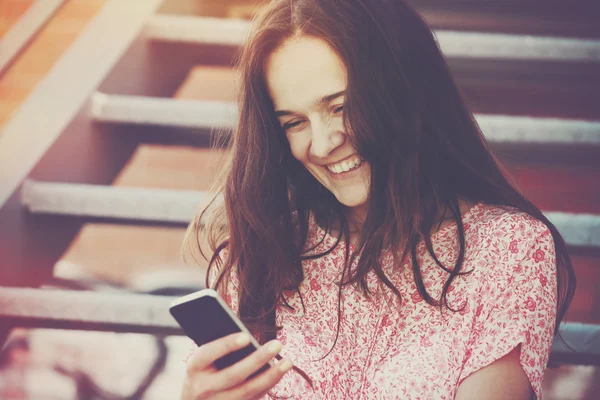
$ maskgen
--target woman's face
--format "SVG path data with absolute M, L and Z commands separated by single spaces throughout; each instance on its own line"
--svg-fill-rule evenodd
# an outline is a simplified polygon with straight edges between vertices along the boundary
M 266 64 L 266 82 L 280 123 L 286 133 L 293 156 L 325 187 L 332 192 L 340 203 L 353 209 L 357 217 L 364 218 L 368 193 L 370 174 L 370 165 L 361 159 L 356 150 L 351 144 L 343 124 L 344 101 L 347 84 L 347 71 L 342 61 L 326 42 L 318 38 L 301 36 L 288 40 L 269 57 Z

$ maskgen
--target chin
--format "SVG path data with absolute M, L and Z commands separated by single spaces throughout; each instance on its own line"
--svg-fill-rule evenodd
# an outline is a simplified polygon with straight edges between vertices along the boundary
M 358 207 L 366 205 L 367 201 L 366 198 L 367 198 L 366 194 L 361 196 L 336 196 L 337 200 L 343 205 L 347 207 L 352 208 Z

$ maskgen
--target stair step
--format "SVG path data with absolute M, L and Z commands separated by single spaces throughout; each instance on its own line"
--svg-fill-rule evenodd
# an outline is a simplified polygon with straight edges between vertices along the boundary
M 228 46 L 238 46 L 246 39 L 249 32 L 250 22 L 244 19 L 237 19 L 206 17 L 171 15 L 165 14 L 156 14 L 149 19 L 144 27 L 143 33 L 146 37 L 156 41 L 212 44 Z
M 593 247 L 600 247 L 600 215 L 581 213 L 570 213 L 555 211 L 547 211 L 543 213 L 558 229 L 568 245 L 572 246 Z
M 235 101 L 237 97 L 237 83 L 238 75 L 234 69 L 230 66 L 197 65 L 191 68 L 182 84 L 178 88 L 173 97 L 177 99 L 188 100 Z
M 207 199 L 207 192 L 133 188 L 93 185 L 42 182 L 30 181 L 24 183 L 21 195 L 21 204 L 33 213 L 56 214 L 162 222 L 180 223 L 185 224 L 190 222 L 201 203 Z M 600 215 L 579 213 L 570 213 L 553 211 L 544 213 L 558 228 L 569 245 L 587 247 L 600 247 Z
M 234 102 L 198 100 L 182 100 L 176 99 L 118 95 L 96 93 L 92 99 L 91 115 L 96 121 L 105 122 L 158 125 L 187 128 L 209 129 L 218 128 L 233 128 L 236 120 L 237 108 Z M 492 142 L 505 143 L 573 144 L 592 145 L 600 145 L 600 122 L 594 121 L 551 118 L 539 118 L 519 116 L 476 114 L 476 118 L 488 140 Z
M 110 282 L 126 287 L 133 287 L 142 277 L 161 271 L 166 271 L 175 274 L 185 271 L 196 274 L 194 281 L 199 284 L 204 282 L 206 264 L 202 258 L 197 258 L 198 262 L 193 262 L 192 253 L 186 252 L 186 260 L 190 263 L 182 262 L 181 252 L 185 234 L 186 227 L 148 226 L 114 223 L 87 223 L 82 227 L 54 267 L 53 277 L 77 278 L 74 273 L 79 271 L 79 275 L 86 275 L 96 280 Z M 76 266 L 80 269 L 74 272 L 69 266 Z
M 95 185 L 39 182 L 28 180 L 23 185 L 21 193 L 21 204 L 33 213 L 46 213 L 78 216 L 176 223 L 186 224 L 190 222 L 202 201 L 206 199 L 206 192 L 197 191 L 139 188 Z
M 467 1 L 425 0 L 407 0 L 433 27 L 477 31 L 489 31 L 537 34 L 594 37 L 598 37 L 600 30 L 597 23 L 599 13 L 593 2 L 584 2 L 570 3 L 559 0 L 545 0 L 542 7 L 538 0 Z
M 0 293 L 0 319 L 9 323 L 14 323 L 19 326 L 64 329 L 70 329 L 159 334 L 182 334 L 182 330 L 168 312 L 170 302 L 175 298 L 168 296 L 157 296 L 141 294 L 107 292 L 79 291 L 3 287 Z
M 596 145 L 600 144 L 600 122 L 583 120 L 551 118 L 537 118 L 520 116 L 475 114 L 475 117 L 487 139 L 491 142 L 500 143 L 527 143 L 550 144 L 585 144 Z
M 214 183 L 218 171 L 224 160 L 225 151 L 209 148 L 203 148 L 184 146 L 172 146 L 140 144 L 126 164 L 111 184 L 117 186 L 183 190 L 208 190 Z
M 233 103 L 219 101 L 197 100 L 185 100 L 166 98 L 120 95 L 109 95 L 101 93 L 95 93 L 91 100 L 91 117 L 95 120 L 105 122 L 113 122 L 137 124 L 143 124 L 205 129 L 220 128 L 229 128 L 233 126 L 237 109 Z
M 67 278 L 64 266 L 76 266 L 92 279 L 114 283 L 127 287 L 137 287 L 140 279 L 145 280 L 150 272 L 153 276 L 160 271 L 175 276 L 184 271 L 197 273 L 197 277 L 192 280 L 188 280 L 188 284 L 204 282 L 204 274 L 206 262 L 200 255 L 186 250 L 183 255 L 192 266 L 182 262 L 182 246 L 184 242 L 185 226 L 164 226 L 152 224 L 128 224 L 118 220 L 113 223 L 101 222 L 85 222 L 60 257 L 60 261 L 55 264 L 53 277 Z M 183 146 L 169 146 L 140 144 L 134 153 L 111 184 L 116 187 L 134 187 L 194 191 L 207 190 L 214 181 L 222 152 L 208 149 Z
M 159 335 L 184 335 L 182 330 L 168 312 L 169 304 L 177 297 L 125 293 L 59 290 L 3 287 L 0 293 L 0 318 L 23 327 L 88 330 L 154 334 Z M 575 351 L 565 347 L 557 336 L 554 340 L 551 361 L 555 363 L 583 363 L 600 364 L 600 326 L 592 324 L 564 323 L 560 330 L 563 337 Z
M 600 62 L 600 41 L 588 39 L 558 38 L 554 37 L 474 32 L 466 32 L 443 30 L 434 30 L 435 34 L 442 50 L 447 57 L 465 58 L 510 59 L 546 61 L 587 61 Z M 149 19 L 144 29 L 145 36 L 156 41 L 205 44 L 228 46 L 239 46 L 246 40 L 251 25 L 250 21 L 239 19 L 230 19 L 206 17 L 166 15 L 158 14 Z

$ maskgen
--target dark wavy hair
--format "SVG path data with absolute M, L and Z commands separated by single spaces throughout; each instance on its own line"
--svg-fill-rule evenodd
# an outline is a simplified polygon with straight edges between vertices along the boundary
M 275 314 L 277 306 L 287 306 L 285 294 L 297 292 L 303 278 L 302 261 L 309 257 L 304 248 L 311 214 L 329 229 L 335 222 L 341 227 L 338 242 L 349 243 L 349 227 L 342 205 L 293 158 L 285 135 L 275 114 L 265 80 L 265 64 L 268 57 L 290 37 L 305 35 L 325 40 L 346 64 L 348 83 L 344 108 L 345 124 L 360 155 L 370 163 L 372 172 L 367 216 L 355 251 L 350 255 L 346 245 L 346 264 L 339 291 L 346 285 L 357 284 L 369 295 L 365 277 L 371 269 L 399 297 L 399 292 L 382 270 L 380 256 L 384 248 L 392 248 L 397 263 L 409 256 L 419 294 L 430 304 L 451 309 L 446 297 L 450 283 L 463 272 L 465 238 L 459 201 L 515 207 L 543 222 L 552 233 L 556 249 L 558 290 L 556 331 L 574 294 L 575 277 L 564 240 L 551 222 L 511 184 L 505 171 L 494 156 L 452 76 L 430 28 L 410 6 L 401 0 L 275 0 L 261 10 L 253 22 L 253 29 L 239 57 L 238 66 L 240 74 L 239 120 L 230 144 L 229 158 L 215 193 L 223 196 L 223 202 L 215 202 L 198 214 L 188 229 L 188 239 L 194 238 L 193 246 L 200 244 L 202 235 L 208 235 L 211 252 L 209 274 L 216 267 L 220 273 L 212 286 L 222 289 L 232 269 L 239 277 L 239 315 L 262 344 L 276 337 Z M 455 265 L 442 265 L 434 255 L 431 234 L 440 223 L 440 213 L 456 220 L 460 249 Z M 434 298 L 426 291 L 417 257 L 417 246 L 423 241 L 439 266 L 449 273 L 440 298 Z M 348 268 L 360 253 L 356 270 Z M 225 248 L 228 257 L 219 257 Z

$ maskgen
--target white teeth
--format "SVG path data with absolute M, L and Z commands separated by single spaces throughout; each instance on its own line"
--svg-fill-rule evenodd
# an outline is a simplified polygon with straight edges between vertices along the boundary
M 357 154 L 349 159 L 343 161 L 338 163 L 329 165 L 327 166 L 330 171 L 336 174 L 349 171 L 358 167 L 363 163 L 361 159 Z

